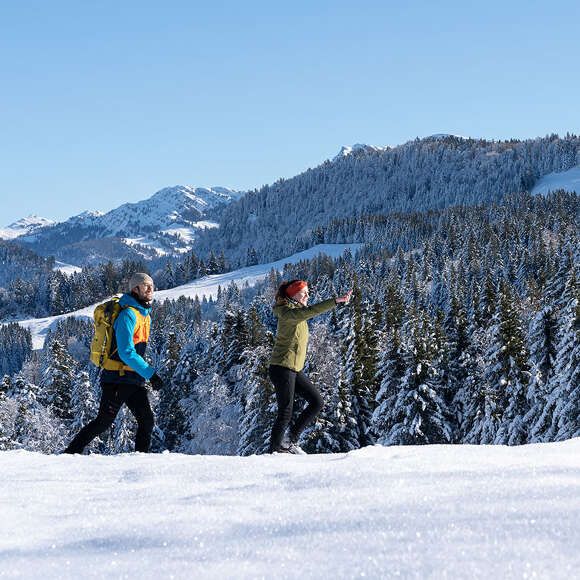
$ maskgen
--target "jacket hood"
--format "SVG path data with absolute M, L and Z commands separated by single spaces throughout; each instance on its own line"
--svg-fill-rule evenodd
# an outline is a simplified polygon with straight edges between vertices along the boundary
M 119 300 L 119 304 L 124 307 L 129 306 L 134 308 L 138 310 L 143 316 L 147 316 L 150 312 L 151 309 L 143 306 L 132 296 L 129 294 L 123 294 Z

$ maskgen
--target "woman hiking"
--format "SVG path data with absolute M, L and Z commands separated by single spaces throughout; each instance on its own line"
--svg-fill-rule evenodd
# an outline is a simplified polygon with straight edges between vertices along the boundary
M 307 320 L 332 309 L 339 303 L 349 303 L 352 291 L 348 291 L 345 295 L 327 300 L 311 306 L 307 306 L 309 295 L 308 284 L 301 280 L 282 282 L 278 290 L 274 307 L 274 314 L 278 319 L 276 339 L 270 361 L 269 372 L 270 378 L 275 387 L 278 412 L 271 434 L 269 453 L 279 452 L 305 454 L 297 444 L 297 440 L 304 429 L 316 416 L 323 407 L 322 396 L 302 371 L 304 365 L 309 332 Z M 288 434 L 284 434 L 292 416 L 295 392 L 309 403 L 290 429 Z

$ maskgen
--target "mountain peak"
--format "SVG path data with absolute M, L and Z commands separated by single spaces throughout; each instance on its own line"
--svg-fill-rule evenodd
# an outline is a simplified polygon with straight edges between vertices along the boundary
M 450 137 L 463 140 L 468 140 L 471 138 L 455 134 L 445 133 L 436 133 L 425 138 L 430 139 L 441 140 Z
M 384 147 L 376 146 L 368 144 L 362 144 L 358 143 L 351 146 L 343 146 L 338 154 L 332 159 L 335 161 L 351 154 L 354 152 L 361 151 L 370 152 L 374 151 L 379 152 L 389 149 L 389 147 Z

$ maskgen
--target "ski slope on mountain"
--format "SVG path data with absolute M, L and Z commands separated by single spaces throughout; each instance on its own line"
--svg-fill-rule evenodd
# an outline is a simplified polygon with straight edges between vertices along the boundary
M 573 191 L 580 192 L 580 165 L 567 171 L 558 173 L 556 172 L 548 174 L 539 179 L 533 188 L 531 193 L 546 195 L 550 191 L 555 191 L 561 189 L 572 192 Z
M 1 451 L 0 496 L 0 578 L 63 579 L 137 578 L 141 579 L 370 578 L 546 578 L 555 579 L 576 577 L 580 562 L 580 439 L 560 443 L 538 444 L 518 447 L 472 446 L 369 447 L 346 454 L 298 456 L 270 455 L 245 457 L 129 454 L 110 456 L 49 456 L 23 451 Z
M 69 275 L 82 272 L 82 268 L 72 265 L 63 263 L 63 262 L 56 261 L 53 270 L 55 271 L 59 271 L 65 274 Z
M 348 248 L 354 253 L 362 244 L 321 244 L 277 261 L 243 268 L 222 274 L 210 275 L 181 286 L 166 290 L 155 292 L 155 300 L 176 299 L 182 296 L 193 298 L 197 297 L 201 300 L 204 296 L 209 299 L 217 297 L 219 287 L 225 288 L 233 282 L 241 287 L 247 284 L 253 286 L 264 279 L 272 269 L 282 271 L 285 264 L 295 264 L 302 260 L 307 260 L 324 253 L 333 258 L 340 257 Z M 33 350 L 42 348 L 46 334 L 50 328 L 54 328 L 59 320 L 73 316 L 91 318 L 97 303 L 80 310 L 61 315 L 43 318 L 18 321 L 21 326 L 29 329 L 32 335 Z

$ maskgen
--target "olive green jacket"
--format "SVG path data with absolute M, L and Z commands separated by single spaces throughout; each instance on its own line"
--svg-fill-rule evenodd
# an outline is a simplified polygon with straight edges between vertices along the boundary
M 274 308 L 274 313 L 278 319 L 276 340 L 270 361 L 270 365 L 277 365 L 285 367 L 297 372 L 301 371 L 304 366 L 309 333 L 307 320 L 330 310 L 336 306 L 335 298 L 307 307 L 293 302 L 277 302 Z

